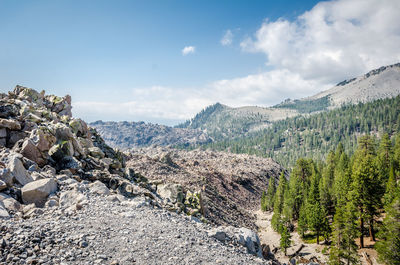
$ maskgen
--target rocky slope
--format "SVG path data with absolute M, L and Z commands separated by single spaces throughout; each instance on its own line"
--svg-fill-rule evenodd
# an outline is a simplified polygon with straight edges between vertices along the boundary
M 334 87 L 328 90 L 322 92 L 314 96 L 304 99 L 305 100 L 316 100 L 327 96 L 330 100 L 330 108 L 338 107 L 344 104 L 363 102 L 368 102 L 380 99 L 394 97 L 400 94 L 400 63 L 399 63 L 387 66 L 383 66 L 377 69 L 375 69 L 361 76 L 340 82 Z
M 141 122 L 109 122 L 98 121 L 88 124 L 97 130 L 108 144 L 113 147 L 123 149 L 148 146 L 156 145 L 156 146 L 179 145 L 193 145 L 205 143 L 212 141 L 207 134 L 199 130 L 192 129 L 174 128 L 167 126 Z
M 136 174 L 144 176 L 153 183 L 176 183 L 183 194 L 188 191 L 191 195 L 194 191 L 201 200 L 201 211 L 206 219 L 218 225 L 227 225 L 244 226 L 252 229 L 256 228 L 255 223 L 255 218 L 251 211 L 260 207 L 260 199 L 262 191 L 266 190 L 269 178 L 278 178 L 283 168 L 273 160 L 247 155 L 239 155 L 221 152 L 203 151 L 198 150 L 186 151 L 169 148 L 144 148 L 137 150 L 132 150 L 127 161 L 127 166 L 134 170 Z M 171 208 L 178 208 L 186 202 L 181 199 L 174 204 L 170 204 Z M 197 215 L 195 211 L 188 214 Z
M 268 251 L 264 252 L 256 233 L 246 228 L 218 227 L 202 224 L 200 220 L 219 220 L 213 215 L 205 216 L 201 194 L 194 189 L 197 185 L 182 187 L 165 179 L 161 182 L 148 180 L 133 169 L 125 167 L 126 155 L 109 147 L 94 129 L 88 128 L 85 122 L 71 117 L 71 98 L 53 96 L 24 87 L 18 86 L 12 92 L 0 95 L 0 264 L 131 264 L 135 262 L 142 264 L 210 263 L 249 264 L 272 263 L 261 258 L 270 257 Z M 250 190 L 262 180 L 263 184 L 266 179 L 261 177 L 254 183 L 241 176 L 241 171 L 231 179 L 245 181 L 244 186 Z M 166 156 L 164 161 L 171 167 L 178 166 Z M 234 180 L 228 184 L 235 189 Z M 223 181 L 215 187 L 225 186 Z

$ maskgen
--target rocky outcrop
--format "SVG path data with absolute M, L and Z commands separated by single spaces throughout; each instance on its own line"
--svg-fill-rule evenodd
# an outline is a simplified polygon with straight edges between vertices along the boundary
M 179 145 L 184 146 L 202 144 L 211 142 L 211 138 L 204 132 L 200 130 L 177 128 L 161 125 L 142 122 L 109 122 L 97 121 L 89 124 L 96 129 L 110 146 L 116 147 L 121 149 L 125 149 L 150 146 L 170 146 Z

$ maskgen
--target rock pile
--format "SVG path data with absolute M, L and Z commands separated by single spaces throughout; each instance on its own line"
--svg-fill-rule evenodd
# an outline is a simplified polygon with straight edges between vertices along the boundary
M 44 91 L 38 92 L 32 89 L 17 85 L 13 92 L 0 95 L 0 191 L 7 196 L 6 205 L 3 199 L 0 208 L 4 216 L 9 212 L 17 212 L 21 207 L 15 207 L 18 203 L 33 204 L 37 207 L 41 207 L 45 205 L 50 195 L 55 193 L 58 189 L 58 185 L 63 176 L 77 180 L 100 180 L 108 185 L 119 186 L 126 181 L 124 170 L 125 161 L 123 154 L 107 146 L 95 130 L 89 128 L 84 121 L 72 118 L 71 109 L 71 96 L 59 97 L 52 95 L 46 95 Z M 54 204 L 57 199 L 53 199 L 49 204 Z
M 262 192 L 267 189 L 269 178 L 278 178 L 283 168 L 272 159 L 240 154 L 232 154 L 223 152 L 205 151 L 199 150 L 187 151 L 164 147 L 150 147 L 139 149 L 132 149 L 127 155 L 127 166 L 136 172 L 148 178 L 149 182 L 160 183 L 173 183 L 180 186 L 186 199 L 179 200 L 185 204 L 183 200 L 189 200 L 196 201 L 200 208 L 192 207 L 199 210 L 208 221 L 218 225 L 246 227 L 252 230 L 256 229 L 255 218 L 252 212 L 260 207 L 260 200 Z M 173 207 L 178 208 L 183 204 L 175 203 Z M 164 189 L 164 185 L 158 185 L 156 189 Z M 194 191 L 197 195 L 193 196 Z M 199 213 L 195 210 L 194 214 Z

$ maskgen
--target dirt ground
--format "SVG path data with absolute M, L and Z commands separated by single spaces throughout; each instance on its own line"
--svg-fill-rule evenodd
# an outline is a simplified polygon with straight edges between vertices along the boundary
M 257 219 L 256 225 L 258 226 L 258 233 L 260 238 L 261 244 L 269 245 L 272 251 L 275 247 L 279 248 L 280 240 L 280 235 L 272 229 L 271 224 L 272 212 L 263 212 L 259 210 L 255 212 Z M 291 233 L 292 237 L 292 245 L 287 251 L 288 256 L 293 253 L 303 244 L 305 246 L 300 253 L 300 257 L 301 256 L 306 259 L 310 259 L 312 257 L 317 257 L 319 261 L 323 262 L 327 262 L 329 257 L 321 253 L 323 248 L 326 246 L 322 245 L 312 244 L 307 244 L 303 242 L 296 231 Z M 377 254 L 373 248 L 373 242 L 369 242 L 369 238 L 365 237 L 364 239 L 366 248 L 362 249 L 358 251 L 360 259 L 362 265 L 370 265 L 372 264 L 366 261 L 366 256 L 368 256 L 373 265 L 382 265 L 377 262 Z M 275 256 L 279 261 L 289 263 L 289 257 L 288 259 L 280 249 L 275 255 Z

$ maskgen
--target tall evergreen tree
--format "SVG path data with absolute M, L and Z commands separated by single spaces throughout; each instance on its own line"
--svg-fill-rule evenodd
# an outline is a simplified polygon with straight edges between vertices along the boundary
M 333 230 L 333 241 L 332 246 L 330 251 L 329 264 L 331 265 L 358 264 L 357 246 L 354 239 L 358 236 L 358 231 L 357 224 L 356 220 L 357 218 L 356 214 L 357 210 L 351 200 L 345 204 L 341 203 L 337 205 L 336 209 L 336 213 L 334 217 Z
M 360 138 L 360 144 L 354 159 L 352 174 L 352 180 L 353 178 L 351 196 L 355 205 L 358 209 L 359 214 L 358 215 L 360 222 L 360 247 L 363 248 L 364 244 L 363 232 L 365 223 L 368 219 L 371 239 L 375 241 L 373 223 L 377 208 L 379 204 L 379 194 L 376 193 L 374 189 L 377 186 L 378 176 L 374 160 L 374 149 L 373 140 L 368 136 Z
M 389 176 L 388 182 L 386 184 L 386 191 L 384 197 L 384 203 L 385 207 L 388 207 L 399 194 L 396 180 L 393 166 L 391 166 Z
M 388 265 L 400 265 L 400 200 L 397 196 L 392 203 L 386 209 L 386 216 L 383 222 L 383 226 L 382 230 L 379 235 L 380 241 L 376 243 L 376 248 L 378 252 L 380 261 L 381 261 Z
M 281 234 L 280 242 L 280 246 L 282 251 L 284 251 L 285 257 L 287 254 L 287 250 L 290 246 L 292 242 L 291 240 L 291 236 L 288 228 L 285 224 L 281 223 L 280 226 L 280 236 Z
M 284 201 L 285 192 L 287 188 L 287 182 L 286 177 L 283 171 L 282 171 L 280 176 L 279 181 L 278 187 L 276 191 L 274 203 L 274 208 L 273 206 L 274 212 L 272 217 L 271 224 L 272 226 L 275 231 L 278 231 L 282 212 L 283 211 Z
M 273 177 L 272 176 L 269 180 L 269 181 L 266 198 L 266 208 L 267 210 L 271 210 L 273 209 L 276 190 L 275 178 Z
M 316 233 L 317 237 L 317 244 L 319 244 L 319 240 L 320 236 L 328 227 L 327 213 L 321 202 L 319 191 L 320 182 L 321 178 L 318 172 L 314 171 L 311 180 L 307 202 L 307 220 L 308 228 L 312 231 Z

